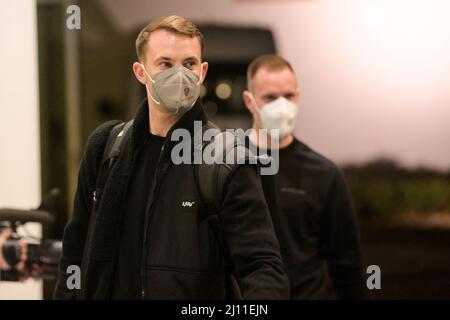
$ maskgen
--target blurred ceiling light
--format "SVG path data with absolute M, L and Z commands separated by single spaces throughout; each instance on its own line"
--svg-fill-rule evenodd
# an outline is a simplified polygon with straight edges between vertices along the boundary
M 207 113 L 208 117 L 210 117 L 216 114 L 218 110 L 218 105 L 213 101 L 209 101 L 211 100 L 207 101 L 203 104 L 205 112 Z
M 201 84 L 200 91 L 200 95 L 202 98 L 206 95 L 207 91 L 207 89 L 205 85 L 203 84 Z
M 224 100 L 229 99 L 232 93 L 232 89 L 229 83 L 225 82 L 220 82 L 216 87 L 215 92 L 218 98 Z

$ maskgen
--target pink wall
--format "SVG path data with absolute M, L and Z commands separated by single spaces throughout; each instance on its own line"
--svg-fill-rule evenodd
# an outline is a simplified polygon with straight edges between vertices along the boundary
M 213 22 L 262 26 L 272 28 L 276 37 L 278 49 L 293 65 L 300 79 L 302 97 L 300 117 L 296 135 L 316 149 L 339 163 L 367 160 L 377 156 L 393 156 L 408 166 L 425 165 L 450 170 L 450 0 L 421 1 L 417 0 L 289 0 L 280 1 L 234 0 L 149 1 L 145 0 L 124 1 L 120 0 L 98 0 L 120 30 L 128 31 L 142 26 L 155 17 L 171 14 L 183 15 L 197 22 Z

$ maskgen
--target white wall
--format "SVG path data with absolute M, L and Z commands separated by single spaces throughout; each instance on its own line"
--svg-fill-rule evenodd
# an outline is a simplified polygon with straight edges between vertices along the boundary
M 198 22 L 213 22 L 271 27 L 274 31 L 280 53 L 291 61 L 299 77 L 302 91 L 302 109 L 296 134 L 313 147 L 339 162 L 362 161 L 381 155 L 394 156 L 410 167 L 421 164 L 443 169 L 450 169 L 450 58 L 450 0 L 307 0 L 283 1 L 231 0 L 193 0 L 187 1 L 171 0 L 159 1 L 137 0 L 98 0 L 103 8 L 111 17 L 119 29 L 128 32 L 144 25 L 154 18 L 164 15 L 179 14 Z
M 1 0 L 0 5 L 0 75 L 0 121 L 0 207 L 35 208 L 40 203 L 40 171 L 38 89 L 36 4 L 34 0 Z M 0 282 L 0 299 L 42 299 L 42 281 L 29 280 L 24 283 L 16 283 Z M 39 234 L 39 226 L 32 225 L 31 232 Z

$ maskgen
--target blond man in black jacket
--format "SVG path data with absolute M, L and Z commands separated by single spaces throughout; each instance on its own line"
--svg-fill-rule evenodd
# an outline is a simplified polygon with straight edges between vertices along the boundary
M 283 299 L 289 296 L 289 284 L 282 264 L 279 248 L 257 171 L 252 165 L 235 165 L 225 182 L 223 191 L 218 197 L 221 208 L 219 221 L 223 235 L 223 246 L 219 245 L 210 227 L 211 222 L 202 216 L 199 196 L 191 164 L 174 165 L 171 152 L 174 146 L 171 136 L 175 129 L 184 129 L 194 136 L 194 121 L 208 122 L 198 95 L 199 85 L 206 76 L 208 64 L 202 60 L 203 42 L 201 33 L 194 24 L 178 15 L 156 19 L 143 29 L 135 42 L 139 61 L 133 64 L 133 71 L 138 81 L 146 86 L 148 99 L 140 106 L 129 134 L 124 139 L 122 149 L 111 170 L 103 190 L 95 190 L 102 156 L 109 134 L 118 122 L 109 122 L 99 127 L 90 137 L 81 163 L 73 215 L 65 230 L 63 241 L 63 253 L 55 297 L 63 299 L 83 298 L 95 299 L 221 299 L 225 297 L 225 257 L 227 257 L 227 266 L 235 276 L 243 298 L 252 299 Z M 67 271 L 71 265 L 81 266 L 81 287 L 71 289 L 66 286 L 70 276 Z

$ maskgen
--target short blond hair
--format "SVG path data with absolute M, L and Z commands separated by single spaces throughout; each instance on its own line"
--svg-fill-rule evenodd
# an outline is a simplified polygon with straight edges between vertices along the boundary
M 251 80 L 254 78 L 258 70 L 262 68 L 266 68 L 270 71 L 277 71 L 286 68 L 290 69 L 294 74 L 294 71 L 291 65 L 288 61 L 281 57 L 277 55 L 273 54 L 266 54 L 257 57 L 250 63 L 247 69 L 247 86 L 249 89 Z
M 204 43 L 203 36 L 197 26 L 189 20 L 183 17 L 175 15 L 169 16 L 161 17 L 151 22 L 141 30 L 137 38 L 135 43 L 137 56 L 140 61 L 144 61 L 145 51 L 146 47 L 151 33 L 157 30 L 163 29 L 168 31 L 187 36 L 192 37 L 197 37 L 200 43 L 201 49 L 201 55 L 203 55 L 204 47 Z

